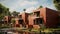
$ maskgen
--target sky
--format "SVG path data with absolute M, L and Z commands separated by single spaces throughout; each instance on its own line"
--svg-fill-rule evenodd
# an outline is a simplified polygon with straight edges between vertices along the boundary
M 36 10 L 36 8 L 38 8 L 40 6 L 51 8 L 51 9 L 56 10 L 55 6 L 54 8 L 53 0 L 0 0 L 0 4 L 1 2 L 2 4 L 10 9 L 9 11 L 11 12 L 15 11 L 19 12 L 23 12 L 23 9 L 26 9 L 26 12 L 30 13 L 31 12 L 33 11 L 31 10 Z

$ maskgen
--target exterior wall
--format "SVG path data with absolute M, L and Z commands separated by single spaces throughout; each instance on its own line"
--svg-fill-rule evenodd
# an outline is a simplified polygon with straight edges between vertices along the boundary
M 58 26 L 60 26 L 60 14 L 59 16 L 58 19 L 59 17 L 59 22 Z
M 7 23 L 10 23 L 11 21 L 11 17 L 9 16 L 5 16 L 4 19 Z
M 60 27 L 60 12 L 58 10 L 58 27 Z
M 46 8 L 46 27 L 56 27 L 58 23 L 59 19 L 58 21 L 58 12 L 50 9 Z
M 24 24 L 27 24 L 28 22 L 28 13 L 22 13 L 22 18 L 24 22 Z
M 29 21 L 28 25 L 34 25 L 33 19 L 35 19 L 31 16 L 30 15 L 28 19 Z
M 44 8 L 39 9 L 40 11 L 40 16 L 43 20 L 44 24 L 43 22 L 44 26 L 46 22 L 46 9 Z

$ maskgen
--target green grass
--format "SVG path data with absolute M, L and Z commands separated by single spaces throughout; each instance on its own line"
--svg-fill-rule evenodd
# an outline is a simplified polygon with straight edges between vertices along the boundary
M 60 30 L 60 28 L 47 28 L 43 30 L 40 31 L 43 32 L 47 33 L 56 31 Z
M 39 30 L 33 29 L 30 31 L 35 32 L 39 32 Z

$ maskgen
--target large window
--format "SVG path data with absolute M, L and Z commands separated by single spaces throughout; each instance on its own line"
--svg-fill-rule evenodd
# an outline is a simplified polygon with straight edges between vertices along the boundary
M 41 17 L 40 19 L 36 19 L 34 20 L 34 24 L 43 24 L 43 21 Z

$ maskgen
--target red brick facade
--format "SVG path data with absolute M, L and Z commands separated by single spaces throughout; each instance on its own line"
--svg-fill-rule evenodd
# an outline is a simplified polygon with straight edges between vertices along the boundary
M 11 20 L 11 17 L 9 16 L 5 16 L 4 19 L 4 23 L 8 24 L 7 23 L 9 22 L 10 24 Z
M 47 8 L 43 8 L 35 10 L 34 10 L 32 14 L 30 16 L 29 13 L 23 13 L 17 16 L 19 17 L 16 18 L 16 22 L 14 23 L 18 24 L 16 23 L 20 24 L 20 22 L 22 27 L 25 25 L 26 28 L 32 27 L 36 28 L 40 28 L 40 26 L 44 25 L 47 27 L 56 27 L 59 21 L 58 16 L 59 16 L 57 11 Z M 18 21 L 19 21 L 19 22 L 18 23 Z M 21 22 L 22 22 L 22 23 L 21 24 Z M 43 25 L 41 25 L 41 24 L 42 24 Z

